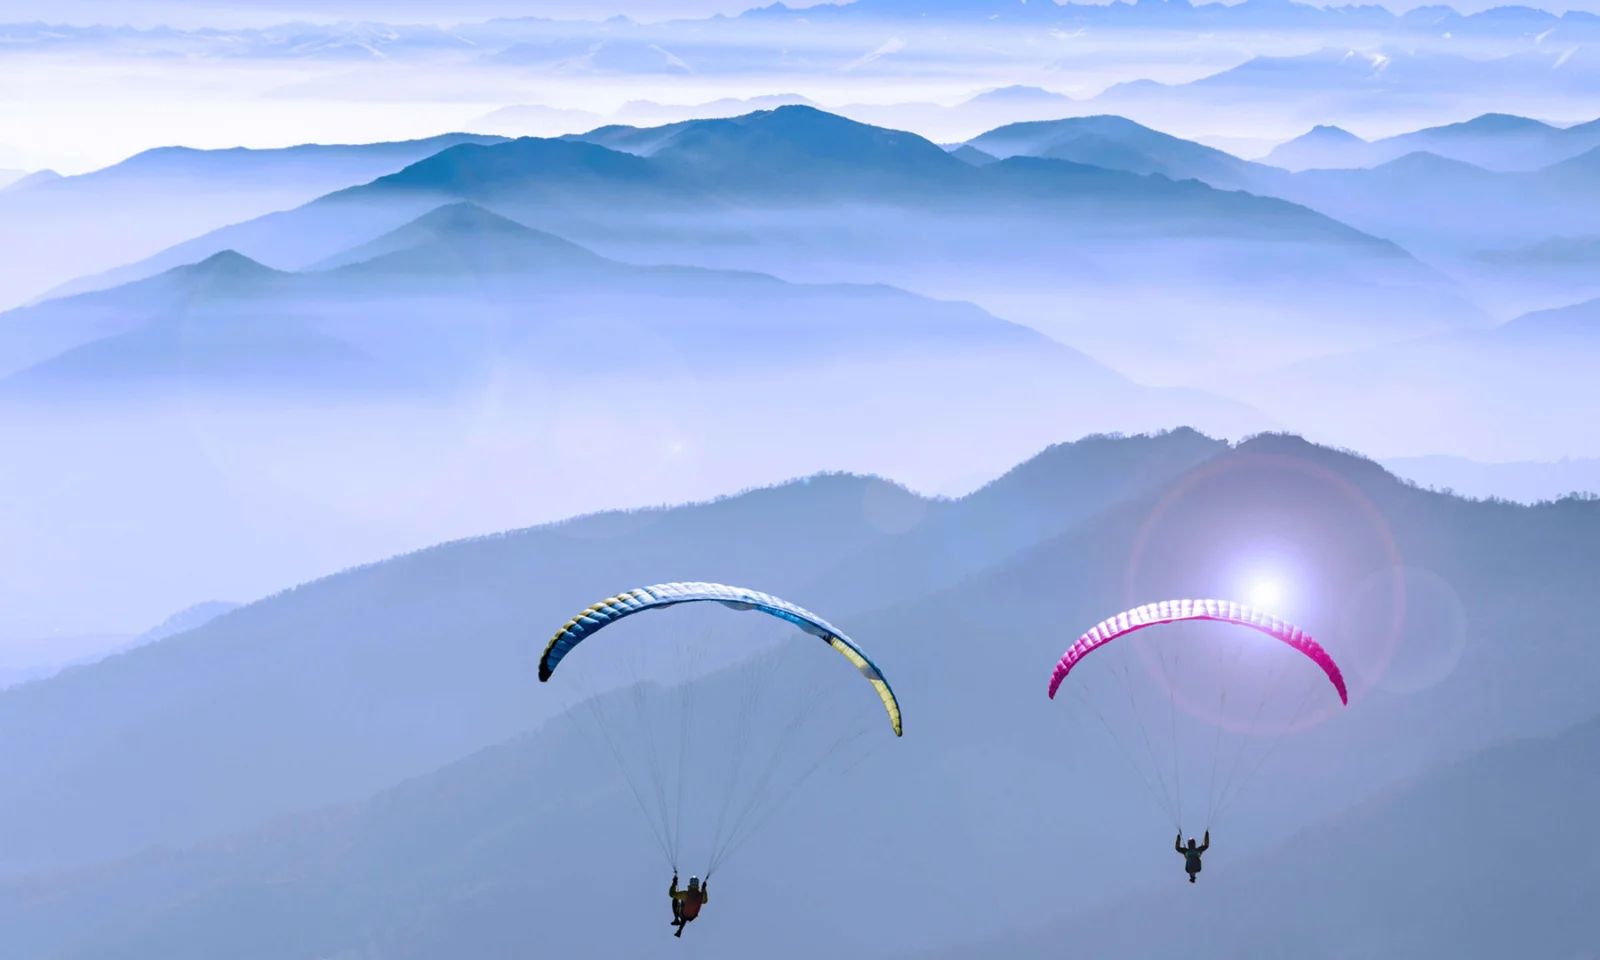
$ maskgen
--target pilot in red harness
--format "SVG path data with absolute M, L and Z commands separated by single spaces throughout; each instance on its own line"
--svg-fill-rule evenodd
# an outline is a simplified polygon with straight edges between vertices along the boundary
M 685 925 L 697 917 L 701 908 L 708 900 L 707 886 L 701 884 L 697 877 L 692 876 L 686 889 L 680 890 L 678 886 L 678 876 L 674 875 L 669 891 L 674 918 L 672 922 L 677 928 L 674 937 L 681 937 Z

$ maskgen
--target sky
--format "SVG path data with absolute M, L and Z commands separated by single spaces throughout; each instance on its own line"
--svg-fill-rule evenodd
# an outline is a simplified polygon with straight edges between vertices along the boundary
M 0 20 L 41 20 L 74 24 L 113 23 L 144 27 L 162 24 L 184 28 L 261 26 L 291 20 L 334 22 L 342 19 L 445 23 L 501 17 L 534 16 L 597 20 L 621 14 L 645 21 L 737 13 L 756 4 L 742 0 L 513 0 L 240 0 L 6 0 Z M 791 6 L 809 6 L 809 0 L 799 0 Z
M 766 3 L 747 0 L 6 0 L 0 7 L 0 22 L 42 21 L 75 24 L 110 23 L 144 27 L 162 24 L 181 28 L 261 26 L 292 19 L 326 23 L 343 19 L 444 23 L 500 17 L 535 16 L 597 20 L 620 15 L 643 21 L 731 14 Z M 1529 5 L 1556 12 L 1572 9 L 1600 12 L 1600 0 L 1547 0 Z M 1465 14 L 1507 4 L 1504 0 L 1461 0 L 1448 4 Z M 1430 0 L 1402 0 L 1381 5 L 1400 11 L 1427 4 Z M 816 0 L 786 0 L 791 7 L 809 6 Z
M 933 102 L 952 105 L 988 89 L 1018 83 L 1041 85 L 1078 95 L 1091 94 L 1113 82 L 1144 77 L 1182 83 L 1234 65 L 1250 54 L 1212 50 L 1207 59 L 1184 45 L 1143 44 L 1117 55 L 1141 61 L 1136 64 L 1091 62 L 1083 79 L 1059 73 L 1038 77 L 1037 63 L 1023 69 L 1006 62 L 969 63 L 960 58 L 932 73 L 914 70 L 872 76 L 836 70 L 670 77 L 621 73 L 575 76 L 466 62 L 304 57 L 177 57 L 128 54 L 119 55 L 58 48 L 35 54 L 16 53 L 0 72 L 0 170 L 50 170 L 74 175 L 112 164 L 148 148 L 178 144 L 199 148 L 278 147 L 308 142 L 341 143 L 409 139 L 468 129 L 492 111 L 511 105 L 534 104 L 596 114 L 569 129 L 530 131 L 550 135 L 589 129 L 627 102 L 644 99 L 671 104 L 695 104 L 726 98 L 800 93 L 821 104 Z M 164 21 L 185 30 L 279 24 L 299 12 L 282 6 L 303 0 L 46 0 L 6 0 L 0 7 L 16 21 L 29 15 L 90 23 L 103 17 L 143 29 Z M 460 17 L 562 12 L 556 6 L 509 0 L 463 0 L 446 8 L 434 0 L 343 0 L 316 8 L 324 21 L 347 17 L 421 18 L 431 11 Z M 886 41 L 874 34 L 857 38 L 864 53 Z M 632 3 L 632 9 L 662 13 L 666 6 Z M 701 7 L 722 0 L 670 0 Z
M 85 173 L 158 146 L 271 148 L 309 142 L 344 143 L 410 139 L 463 130 L 548 136 L 591 129 L 633 100 L 680 105 L 779 94 L 800 94 L 831 110 L 855 104 L 956 104 L 987 90 L 1020 83 L 1085 100 L 1115 83 L 1133 80 L 1185 83 L 1232 68 L 1255 56 L 1300 56 L 1331 43 L 1377 43 L 1379 39 L 1270 32 L 1251 38 L 1194 33 L 1078 38 L 1053 34 L 1012 38 L 1010 50 L 966 44 L 941 62 L 937 36 L 931 56 L 924 37 L 885 70 L 819 69 L 803 60 L 793 69 L 678 74 L 534 70 L 446 53 L 432 59 L 277 54 L 260 57 L 140 55 L 141 40 L 120 41 L 112 48 L 59 46 L 0 51 L 0 172 L 51 169 L 63 174 Z M 185 31 L 271 26 L 297 20 L 460 23 L 515 16 L 660 19 L 736 11 L 747 0 L 0 0 L 0 22 L 110 23 L 145 29 L 163 24 Z M 1594 118 L 1594 104 L 1454 104 L 1439 102 L 1409 113 L 1387 108 L 1375 116 L 1313 110 L 1282 116 L 1252 109 L 1225 116 L 1128 116 L 1167 132 L 1255 157 L 1318 123 L 1336 123 L 1366 138 L 1468 119 L 1489 108 L 1570 123 Z M 485 130 L 484 119 L 503 107 L 529 104 L 583 114 L 563 117 L 561 129 Z M 906 46 L 893 25 L 868 25 L 832 40 L 866 54 Z M 962 139 L 979 131 L 931 126 L 904 112 L 868 120 L 942 139 Z

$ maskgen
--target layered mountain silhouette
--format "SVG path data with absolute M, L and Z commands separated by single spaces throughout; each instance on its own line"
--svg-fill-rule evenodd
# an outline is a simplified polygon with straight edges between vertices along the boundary
M 1572 196 L 1591 196 L 1600 186 L 1600 126 L 1585 124 L 1563 129 L 1520 117 L 1488 114 L 1468 123 L 1428 129 L 1369 143 L 1334 127 L 1320 127 L 1257 164 L 1111 115 L 1001 126 L 969 142 L 991 154 L 1057 157 L 1100 167 L 1199 180 L 1216 187 L 1287 199 L 1412 249 L 1461 257 L 1499 241 L 1522 240 L 1529 246 L 1551 236 L 1585 236 L 1600 230 L 1590 204 L 1571 204 Z M 1474 199 L 1467 207 L 1459 202 L 1466 194 Z M 1287 175 L 1273 163 L 1296 170 Z
M 1331 125 L 1317 125 L 1307 133 L 1278 145 L 1263 158 L 1262 162 L 1293 171 L 1320 168 L 1345 168 L 1371 166 L 1371 143 L 1339 127 Z
M 783 106 L 796 105 L 819 107 L 817 103 L 800 94 L 771 94 L 743 98 L 727 97 L 708 102 L 682 106 L 642 100 L 627 101 L 611 116 L 616 122 L 627 124 L 658 124 L 680 120 L 738 116 L 757 110 L 772 109 Z
M 294 207 L 334 190 L 370 180 L 456 144 L 496 142 L 494 137 L 453 134 L 419 140 L 361 145 L 306 145 L 288 148 L 203 150 L 174 147 L 150 150 L 103 169 L 71 177 L 31 178 L 0 194 L 0 239 L 12 253 L 0 267 L 0 307 L 13 307 L 76 277 L 116 267 L 227 224 Z
M 871 202 L 905 207 L 912 214 L 958 213 L 973 219 L 1016 214 L 1016 204 L 1035 204 L 1039 210 L 1088 205 L 1095 211 L 1116 211 L 1131 227 L 1158 232 L 1170 219 L 1199 220 L 1208 232 L 1224 237 L 1291 236 L 1394 256 L 1399 252 L 1322 217 L 1272 201 L 1081 164 L 1030 162 L 1030 158 L 976 169 L 915 134 L 870 127 L 804 107 L 786 107 L 727 120 L 692 121 L 655 128 L 603 127 L 581 137 L 552 140 L 526 139 L 499 145 L 462 145 L 360 188 L 341 191 L 299 210 L 220 230 L 96 282 L 123 281 L 231 247 L 279 268 L 297 269 L 420 214 L 419 206 L 464 198 L 515 216 L 536 201 L 543 211 L 536 220 L 555 224 L 582 211 L 587 218 L 608 217 L 604 226 L 588 229 L 598 239 L 627 235 L 628 225 L 614 220 L 620 205 L 635 221 L 647 215 L 712 218 L 726 203 L 757 210 L 797 203 Z M 305 232 L 289 244 L 287 233 Z
M 466 202 L 441 206 L 405 226 L 294 273 L 274 270 L 231 250 L 116 289 L 61 299 L 13 312 L 0 321 L 7 390 L 16 396 L 50 388 L 79 392 L 112 382 L 144 381 L 153 389 L 203 380 L 220 389 L 254 380 L 251 370 L 290 396 L 318 381 L 344 390 L 379 389 L 378 357 L 402 364 L 389 372 L 402 379 L 451 380 L 490 363 L 516 362 L 520 343 L 571 314 L 594 326 L 606 316 L 671 343 L 681 362 L 712 377 L 728 366 L 794 368 L 834 358 L 860 362 L 984 350 L 1063 360 L 1080 386 L 1117 387 L 1120 377 L 1042 336 L 963 304 L 937 303 L 885 287 L 798 286 L 753 273 L 626 265 Z M 496 303 L 516 309 L 489 319 L 496 334 L 474 346 L 489 330 L 441 322 L 445 317 L 493 310 Z M 581 352 L 602 349 L 611 329 L 601 324 L 588 336 L 575 328 L 566 349 Z M 573 355 L 522 355 L 522 362 L 553 369 L 568 365 Z M 624 354 L 609 361 L 609 376 L 632 369 L 639 358 Z
M 135 636 L 117 635 L 94 635 L 65 638 L 58 636 L 19 641 L 9 638 L 0 665 L 0 689 L 47 678 L 77 667 L 97 662 L 107 657 L 193 629 L 239 606 L 233 602 L 209 601 L 189 606 L 167 618 L 158 625 Z
M 1306 54 L 1287 56 L 1256 56 L 1238 66 L 1185 84 L 1166 84 L 1150 80 L 1138 80 L 1112 85 L 1095 100 L 1118 109 L 1164 97 L 1170 103 L 1208 104 L 1219 96 L 1256 98 L 1264 102 L 1282 102 L 1289 94 L 1320 99 L 1325 110 L 1364 102 L 1378 90 L 1409 101 L 1446 95 L 1581 95 L 1594 81 L 1596 62 L 1585 53 L 1553 49 L 1515 53 L 1483 60 L 1445 50 L 1407 49 L 1395 45 L 1373 50 L 1326 48 Z
M 1530 243 L 1509 247 L 1497 245 L 1478 251 L 1464 263 L 1488 289 L 1508 291 L 1518 307 L 1525 309 L 1581 302 L 1600 296 L 1600 274 L 1593 269 L 1600 260 L 1600 235 L 1555 235 Z
M 1430 40 L 1446 33 L 1459 37 L 1516 39 L 1558 27 L 1580 37 L 1600 25 L 1594 14 L 1578 10 L 1556 13 L 1533 7 L 1502 7 L 1464 14 L 1447 5 L 1432 5 L 1399 13 L 1380 7 L 1344 12 L 1296 2 L 1256 3 L 1219 9 L 1182 0 L 1108 7 L 1090 3 L 1013 4 L 1005 0 L 943 0 L 929 7 L 906 0 L 859 0 L 855 2 L 794 5 L 779 2 L 747 10 L 738 17 L 719 16 L 642 23 L 622 16 L 603 20 L 562 19 L 516 16 L 515 5 L 478 2 L 469 4 L 451 29 L 427 24 L 362 22 L 322 24 L 289 23 L 247 30 L 155 30 L 24 22 L 13 26 L 13 42 L 23 46 L 67 41 L 135 44 L 177 40 L 210 44 L 214 50 L 241 49 L 256 57 L 318 54 L 326 58 L 363 61 L 428 52 L 454 54 L 504 50 L 522 44 L 525 59 L 570 58 L 586 53 L 599 39 L 695 41 L 707 48 L 732 46 L 727 39 L 747 36 L 755 28 L 799 25 L 825 28 L 960 25 L 976 31 L 1006 31 L 1024 27 L 1091 27 L 1125 30 L 1175 28 L 1248 31 L 1266 29 L 1335 30 L 1364 29 Z M 723 54 L 731 59 L 741 52 L 736 49 Z
M 1534 313 L 1486 329 L 1443 334 L 1373 350 L 1306 361 L 1267 376 L 1242 395 L 1273 399 L 1265 407 L 1292 422 L 1311 424 L 1331 441 L 1416 450 L 1423 443 L 1444 444 L 1471 457 L 1492 462 L 1539 458 L 1554 443 L 1578 456 L 1600 451 L 1600 431 L 1590 414 L 1594 397 L 1591 370 L 1600 359 L 1600 300 Z M 1338 417 L 1313 412 L 1336 404 L 1342 412 Z
M 1422 250 L 1468 259 L 1486 247 L 1532 245 L 1554 237 L 1593 235 L 1600 227 L 1587 199 L 1600 194 L 1600 147 L 1533 172 L 1500 173 L 1428 152 L 1412 153 L 1369 170 L 1309 170 L 1279 185 L 1275 192 Z M 1458 203 L 1465 190 L 1474 198 L 1469 212 Z
M 1323 219 L 1249 196 L 1230 196 L 1158 178 L 1123 176 L 1117 166 L 1071 163 L 1041 165 L 1024 161 L 976 171 L 916 134 L 868 126 L 807 107 L 786 107 L 730 119 L 681 122 L 658 128 L 603 127 L 591 133 L 556 141 L 525 140 L 503 146 L 447 152 L 359 189 L 338 194 L 341 203 L 423 192 L 462 194 L 481 201 L 524 202 L 538 196 L 551 200 L 555 183 L 584 192 L 596 204 L 635 198 L 680 205 L 695 200 L 735 200 L 758 207 L 793 202 L 796 197 L 833 202 L 872 198 L 878 203 L 900 203 L 931 213 L 960 204 L 969 216 L 983 214 L 969 204 L 1068 203 L 1090 199 L 1124 208 L 1127 214 L 1155 223 L 1191 210 L 1207 210 L 1211 229 L 1222 235 L 1248 235 L 1256 223 L 1268 222 L 1273 230 L 1288 228 L 1306 239 L 1360 244 L 1372 242 Z M 597 152 L 582 142 L 616 149 Z M 639 159 L 616 155 L 617 150 L 640 155 Z M 1197 145 L 1195 152 L 1217 154 Z
M 202 262 L 183 266 L 129 285 L 8 312 L 0 328 L 0 370 L 12 374 L 76 348 L 139 330 L 152 318 L 183 315 L 196 304 L 233 302 L 258 297 L 270 297 L 283 289 L 287 276 L 231 251 L 224 251 Z
M 1193 178 L 1229 167 L 1224 155 L 1196 145 L 1187 147 L 1131 124 L 1095 120 L 1096 140 L 1079 143 L 1078 160 L 1134 166 L 1137 172 L 1082 162 L 1019 155 L 975 165 L 914 134 L 862 124 L 800 105 L 734 118 L 687 122 L 656 128 L 604 127 L 580 137 L 460 145 L 357 188 L 337 192 L 302 207 L 228 227 L 69 288 L 79 290 L 127 282 L 230 249 L 277 269 L 302 270 L 396 229 L 442 204 L 466 201 L 622 261 L 755 271 L 807 282 L 887 283 L 940 298 L 967 300 L 1072 344 L 1094 335 L 1078 314 L 1113 309 L 1141 325 L 1143 340 L 1168 340 L 1175 318 L 1162 301 L 1175 299 L 1185 311 L 1295 312 L 1304 322 L 1250 330 L 1251 342 L 1266 358 L 1238 355 L 1225 362 L 1258 366 L 1460 326 L 1480 319 L 1457 285 L 1388 240 L 1282 199 L 1214 187 Z
M 1600 120 L 1561 128 L 1532 119 L 1504 114 L 1485 114 L 1465 122 L 1429 128 L 1369 142 L 1336 127 L 1319 126 L 1307 134 L 1278 146 L 1262 162 L 1290 169 L 1373 167 L 1416 152 L 1425 152 L 1496 171 L 1509 172 L 1538 170 L 1600 148 Z
M 1481 251 L 1476 258 L 1484 263 L 1504 266 L 1549 267 L 1553 268 L 1590 266 L 1600 261 L 1600 237 L 1555 237 L 1519 248 Z
M 1582 10 L 1557 14 L 1531 7 L 1503 7 L 1465 15 L 1448 6 L 1431 6 L 1398 13 L 1379 6 L 1352 11 L 1334 10 L 1296 2 L 1257 2 L 1220 8 L 1178 0 L 1118 6 L 1076 3 L 1032 5 L 1026 10 L 1005 0 L 947 0 L 928 8 L 908 0 L 858 0 L 850 3 L 833 3 L 791 7 L 781 2 L 747 11 L 740 19 L 764 20 L 781 19 L 834 22 L 862 19 L 905 20 L 931 18 L 982 24 L 998 19 L 1006 23 L 1083 24 L 1120 27 L 1155 26 L 1225 29 L 1279 28 L 1332 29 L 1361 27 L 1434 34 L 1447 31 L 1461 35 L 1492 35 L 1506 31 L 1562 25 L 1580 30 L 1600 27 L 1600 18 Z
M 952 155 L 975 166 L 980 166 L 995 162 L 999 159 L 994 156 L 967 144 L 961 144 L 947 149 Z
M 1144 432 L 1183 420 L 1228 437 L 1281 426 L 1244 405 L 1192 389 L 1147 387 L 1074 348 L 955 298 L 935 299 L 876 283 L 799 282 L 762 271 L 691 265 L 693 259 L 628 255 L 551 230 L 548 216 L 510 217 L 506 204 L 475 204 L 430 190 L 395 187 L 393 204 L 337 196 L 257 223 L 298 260 L 296 271 L 229 245 L 126 285 L 54 299 L 0 316 L 0 427 L 13 439 L 5 492 L 34 506 L 12 543 L 30 555 L 33 580 L 6 586 L 34 606 L 103 574 L 114 586 L 96 601 L 102 617 L 142 620 L 205 595 L 253 596 L 352 562 L 445 539 L 610 506 L 689 500 L 826 467 L 897 474 L 925 491 L 960 492 L 1046 443 L 1101 431 Z M 582 143 L 527 140 L 514 146 L 590 158 L 657 177 L 648 160 Z M 124 529 L 121 551 L 58 531 Z M 222 567 L 208 560 L 223 543 L 251 544 L 242 561 Z M 647 422 L 642 448 L 603 440 Z M 423 168 L 429 179 L 459 173 L 465 190 L 475 182 L 456 165 Z M 655 233 L 648 207 L 616 219 Z
M 1600 494 L 1600 458 L 1563 458 L 1554 461 L 1480 462 L 1461 457 L 1435 455 L 1385 460 L 1385 466 L 1397 474 L 1427 487 L 1455 492 L 1465 496 L 1483 499 L 1495 497 L 1529 503 L 1555 499 L 1576 494 Z
M 600 271 L 618 275 L 628 272 L 625 266 L 599 256 L 569 241 L 532 229 L 467 202 L 445 205 L 401 228 L 312 265 L 313 272 L 365 263 L 364 270 L 413 276 L 434 273 L 466 273 L 483 275 L 526 272 L 561 273 Z
M 1216 149 L 1162 133 L 1118 116 L 1094 116 L 1012 124 L 999 127 L 969 141 L 968 145 L 1000 158 L 1018 155 L 1065 160 L 1080 164 L 1143 174 L 1160 174 L 1171 179 L 1197 179 L 1222 189 L 1248 188 L 1259 183 L 1272 172 Z
M 16 178 L 11 180 L 5 187 L 0 189 L 22 191 L 63 179 L 61 175 L 52 170 L 39 170 L 31 173 L 14 172 L 19 174 Z

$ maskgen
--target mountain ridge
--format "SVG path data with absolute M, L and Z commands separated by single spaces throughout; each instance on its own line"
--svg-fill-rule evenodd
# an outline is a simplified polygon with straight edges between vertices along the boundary
M 1175 181 L 1055 160 L 1020 163 L 1015 159 L 975 168 L 929 141 L 792 105 L 735 119 L 670 124 L 670 141 L 698 128 L 744 144 L 743 172 L 727 165 L 698 174 L 686 163 L 666 162 L 675 159 L 664 143 L 648 158 L 577 140 L 532 138 L 487 147 L 469 144 L 451 148 L 371 183 L 338 191 L 295 210 L 223 229 L 101 278 L 78 281 L 77 290 L 194 260 L 224 245 L 278 266 L 298 269 L 358 242 L 366 241 L 424 213 L 423 208 L 463 198 L 513 214 L 518 204 L 547 204 L 544 220 L 562 223 L 562 210 L 581 203 L 634 208 L 646 201 L 664 213 L 694 215 L 699 206 L 736 199 L 741 202 L 792 204 L 796 196 L 928 203 L 930 179 L 942 185 L 932 209 L 985 202 L 1124 203 L 1144 219 L 1187 215 L 1185 208 L 1209 212 L 1208 228 L 1230 235 L 1252 233 L 1251 212 L 1273 225 L 1262 228 L 1276 234 L 1292 220 L 1310 236 L 1337 243 L 1355 240 L 1376 249 L 1391 245 L 1376 237 L 1356 238 L 1349 227 L 1304 207 L 1287 207 L 1279 199 L 1216 191 L 1196 182 Z M 313 237 L 294 245 L 271 242 L 283 255 L 299 258 L 278 264 L 242 239 L 251 232 L 300 218 L 346 224 L 345 233 L 330 232 L 325 223 L 316 232 L 338 245 L 324 251 L 292 252 L 307 248 Z M 846 174 L 860 154 L 842 156 L 816 141 L 807 128 L 814 117 L 828 128 L 854 130 L 870 143 L 885 144 L 893 165 L 868 165 L 863 172 Z M 830 165 L 793 176 L 767 162 L 785 156 L 793 164 L 787 136 L 803 156 L 831 156 Z M 373 226 L 353 227 L 368 215 L 361 204 L 390 199 L 411 204 L 390 214 L 373 210 Z M 1237 207 L 1238 215 L 1218 220 L 1222 208 Z M 676 155 L 680 162 L 691 155 L 687 145 Z
M 1376 167 L 1417 151 L 1426 152 L 1499 172 L 1530 172 L 1552 167 L 1600 148 L 1600 126 L 1593 121 L 1561 128 L 1532 118 L 1502 113 L 1485 113 L 1465 121 L 1426 128 L 1371 141 L 1367 141 L 1339 129 L 1339 138 L 1331 140 L 1328 131 L 1338 128 L 1321 127 L 1275 148 L 1262 162 L 1294 169 L 1321 168 Z
M 65 288 L 75 293 L 74 279 L 112 272 L 230 224 L 293 208 L 344 187 L 365 182 L 456 144 L 497 142 L 502 139 L 463 133 L 416 140 L 352 145 L 310 145 L 266 150 L 241 148 L 210 150 L 162 146 L 92 172 L 63 177 L 35 176 L 0 193 L 0 241 L 13 252 L 0 265 L 0 310 L 35 301 Z
M 599 350 L 607 335 L 585 329 L 626 322 L 631 334 L 669 344 L 680 365 L 720 381 L 731 362 L 745 369 L 797 370 L 811 363 L 878 364 L 880 378 L 905 362 L 976 364 L 970 374 L 1007 351 L 1026 351 L 1028 363 L 1072 371 L 1074 389 L 1105 388 L 1162 395 L 1135 385 L 1078 351 L 968 304 L 921 297 L 885 284 L 791 283 L 759 271 L 627 264 L 463 200 L 438 206 L 388 233 L 296 272 L 274 270 L 232 249 L 119 287 L 54 300 L 0 317 L 0 382 L 11 399 L 90 398 L 92 380 L 157 387 L 267 389 L 279 378 L 320 395 L 419 391 L 417 398 L 466 388 L 512 363 L 555 376 L 562 352 Z M 479 331 L 442 325 L 436 313 L 453 301 L 472 311 L 512 305 L 487 341 Z M 658 376 L 662 372 L 649 355 L 612 357 L 603 375 Z M 645 296 L 653 307 L 639 314 Z

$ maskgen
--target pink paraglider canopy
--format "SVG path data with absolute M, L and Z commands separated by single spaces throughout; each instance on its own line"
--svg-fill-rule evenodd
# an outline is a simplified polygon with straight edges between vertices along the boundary
M 1204 620 L 1223 622 L 1249 627 L 1281 641 L 1305 655 L 1320 667 L 1338 692 L 1342 703 L 1349 704 L 1346 684 L 1339 668 L 1322 646 L 1300 628 L 1247 606 L 1229 601 L 1183 599 L 1149 604 L 1121 613 L 1098 624 L 1080 637 L 1066 652 L 1054 669 L 1049 688 L 1049 695 L 1053 700 L 1059 687 L 1078 662 L 1095 649 L 1121 636 L 1149 626 L 1179 621 Z

